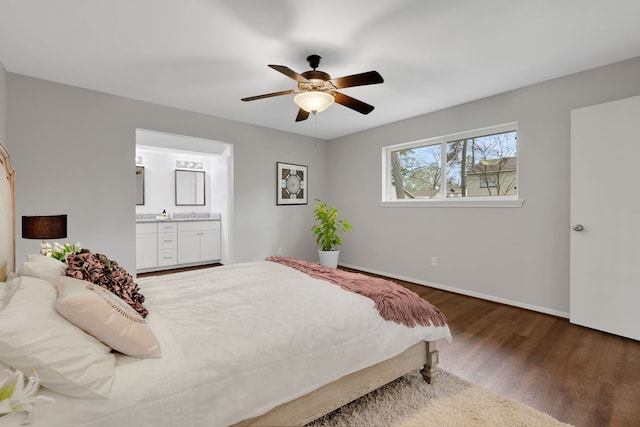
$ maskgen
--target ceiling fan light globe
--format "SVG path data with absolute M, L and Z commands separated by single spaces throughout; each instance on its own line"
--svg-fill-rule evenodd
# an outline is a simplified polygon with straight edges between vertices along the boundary
M 309 91 L 297 94 L 294 98 L 294 102 L 302 109 L 308 112 L 313 113 L 321 112 L 325 110 L 333 104 L 335 100 L 331 94 L 325 92 L 315 91 Z

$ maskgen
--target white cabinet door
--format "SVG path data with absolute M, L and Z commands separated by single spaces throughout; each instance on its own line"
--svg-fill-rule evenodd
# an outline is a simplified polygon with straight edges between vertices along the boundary
M 220 242 L 220 221 L 190 221 L 178 223 L 178 263 L 181 264 L 214 261 L 220 260 L 221 255 Z
M 220 229 L 216 230 L 212 230 L 202 231 L 200 235 L 201 249 L 200 253 L 201 255 L 201 261 L 215 261 L 220 260 L 221 251 L 220 248 Z
M 152 268 L 157 267 L 157 233 L 146 233 L 144 234 L 136 234 L 136 269 Z
M 199 231 L 178 231 L 178 264 L 183 264 L 196 262 L 200 262 L 200 238 Z
M 637 162 L 640 157 L 640 135 L 637 124 L 640 117 L 640 96 L 571 111 L 571 169 L 570 294 L 570 322 L 630 338 L 640 340 L 640 311 L 637 306 L 640 299 L 640 228 L 635 226 L 640 216 L 640 199 L 636 190 L 638 183 L 638 173 Z

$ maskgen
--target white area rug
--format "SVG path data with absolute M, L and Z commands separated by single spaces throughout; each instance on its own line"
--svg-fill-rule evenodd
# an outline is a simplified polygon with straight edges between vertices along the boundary
M 461 379 L 443 370 L 439 370 L 432 385 L 426 384 L 417 370 L 345 406 L 310 424 L 312 426 L 400 426 L 404 427 L 455 426 L 568 426 L 548 415 L 523 404 L 503 398 L 490 391 Z

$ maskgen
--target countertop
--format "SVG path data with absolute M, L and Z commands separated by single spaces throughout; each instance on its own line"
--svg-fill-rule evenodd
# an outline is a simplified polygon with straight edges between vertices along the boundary
M 136 219 L 136 223 L 147 223 L 178 222 L 208 221 L 220 221 L 222 215 L 218 214 L 213 214 L 190 216 L 187 214 L 183 214 L 186 216 L 175 216 L 171 218 L 164 219 L 160 219 L 156 218 L 156 215 L 148 215 L 144 214 L 137 217 Z

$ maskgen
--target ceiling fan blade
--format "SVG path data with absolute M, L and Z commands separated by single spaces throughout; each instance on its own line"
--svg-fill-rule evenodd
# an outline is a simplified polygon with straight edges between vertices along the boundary
M 338 89 L 357 86 L 383 83 L 384 81 L 381 75 L 376 71 L 370 71 L 364 73 L 356 74 L 328 80 Z
M 302 109 L 299 109 L 299 111 L 295 121 L 297 122 L 305 120 L 308 118 L 310 113 Z
M 308 80 L 304 77 L 298 73 L 285 66 L 279 65 L 267 65 L 271 68 L 285 75 L 298 82 L 308 82 Z
M 361 101 L 338 92 L 334 93 L 335 102 L 354 110 L 363 114 L 368 114 L 373 111 L 375 107 Z
M 247 101 L 251 101 L 266 98 L 284 95 L 291 94 L 297 92 L 294 90 L 285 90 L 287 91 L 283 91 L 266 94 L 255 96 L 243 98 L 241 100 L 246 102 Z

